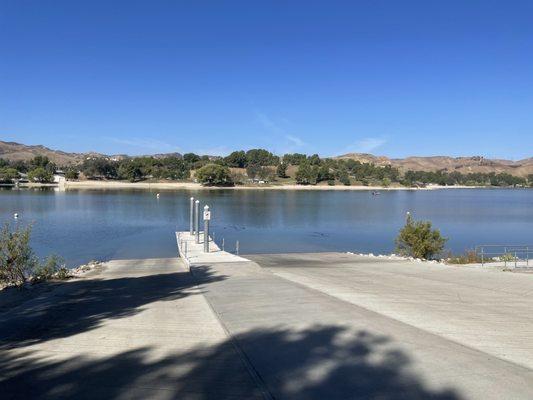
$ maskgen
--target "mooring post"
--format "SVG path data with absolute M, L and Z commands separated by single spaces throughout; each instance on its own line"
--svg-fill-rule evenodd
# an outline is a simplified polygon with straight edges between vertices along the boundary
M 211 217 L 210 215 L 209 206 L 205 204 L 204 209 L 203 217 L 204 221 L 204 252 L 208 253 L 209 251 L 209 222 Z
M 190 197 L 190 235 L 192 236 L 194 232 L 194 197 Z
M 222 251 L 225 251 L 225 240 L 226 239 L 222 238 Z
M 239 242 L 237 239 L 236 244 L 236 255 L 239 255 Z
M 481 247 L 481 258 L 482 268 L 484 265 L 484 247 Z
M 199 215 L 199 200 L 196 200 L 195 203 L 195 241 L 198 245 L 200 242 L 199 221 L 200 216 Z

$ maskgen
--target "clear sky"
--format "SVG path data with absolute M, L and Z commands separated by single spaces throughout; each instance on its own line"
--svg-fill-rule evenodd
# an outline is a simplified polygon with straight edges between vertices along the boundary
M 178 1 L 82 1 L 0 0 L 0 139 L 43 145 L 68 151 L 141 154 L 173 151 L 224 154 L 234 149 L 262 147 L 278 153 L 291 152 L 318 153 L 325 156 L 351 152 L 369 152 L 395 157 L 411 155 L 478 155 L 517 159 L 533 156 L 533 1 L 502 0 L 338 1 Z

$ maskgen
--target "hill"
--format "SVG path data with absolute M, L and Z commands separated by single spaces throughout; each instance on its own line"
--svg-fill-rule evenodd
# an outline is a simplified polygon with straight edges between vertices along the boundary
M 409 157 L 401 159 L 393 159 L 383 156 L 375 156 L 370 154 L 358 153 L 349 153 L 334 158 L 341 159 L 352 159 L 365 163 L 371 163 L 382 166 L 389 165 L 397 168 L 401 171 L 413 170 L 424 171 L 435 171 L 444 170 L 448 172 L 456 171 L 464 174 L 469 173 L 508 173 L 517 176 L 525 177 L 529 174 L 533 174 L 533 158 L 516 161 L 500 159 L 489 159 L 481 156 L 463 157 L 434 156 L 426 157 Z
M 32 159 L 39 154 L 48 157 L 53 162 L 58 165 L 74 164 L 80 162 L 91 154 L 69 153 L 57 150 L 53 150 L 41 145 L 26 145 L 14 142 L 8 142 L 0 141 L 0 158 L 1 158 L 11 161 L 27 161 Z
M 389 165 L 396 167 L 401 171 L 413 170 L 424 171 L 433 171 L 444 170 L 450 172 L 457 171 L 463 173 L 508 173 L 516 176 L 525 177 L 533 172 L 533 157 L 517 161 L 501 159 L 489 159 L 481 156 L 463 157 L 434 156 L 426 157 L 420 157 L 414 156 L 401 159 L 397 159 L 362 153 L 349 153 L 334 158 L 339 159 L 353 159 L 361 162 L 384 166 Z M 0 141 L 0 158 L 12 161 L 21 160 L 25 161 L 30 160 L 37 155 L 47 156 L 50 160 L 58 165 L 78 164 L 88 157 L 102 157 L 117 160 L 127 157 L 127 155 L 106 155 L 92 152 L 86 153 L 70 153 L 58 150 L 54 150 L 41 145 L 26 145 L 14 142 Z M 182 157 L 178 152 L 170 154 L 155 154 L 150 156 L 158 158 L 173 156 Z
M 0 158 L 11 161 L 28 161 L 39 155 L 46 156 L 53 162 L 58 165 L 62 165 L 77 164 L 83 162 L 86 158 L 91 157 L 95 158 L 100 157 L 116 160 L 124 159 L 128 156 L 124 154 L 114 155 L 107 155 L 94 152 L 82 153 L 70 153 L 58 150 L 54 150 L 41 145 L 26 145 L 14 142 L 10 142 L 0 141 Z M 157 158 L 172 156 L 182 157 L 180 153 L 170 153 L 168 154 L 155 154 L 150 156 Z

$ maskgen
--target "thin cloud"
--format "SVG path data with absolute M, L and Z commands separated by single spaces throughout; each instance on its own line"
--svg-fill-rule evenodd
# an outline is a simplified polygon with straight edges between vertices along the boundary
M 306 144 L 301 138 L 291 135 L 286 135 L 286 139 L 292 144 L 299 147 L 305 146 Z
M 135 138 L 128 138 L 128 139 L 113 137 L 106 137 L 105 139 L 119 144 L 140 149 L 145 149 L 146 151 L 157 152 L 176 152 L 180 151 L 179 147 L 173 145 L 166 142 L 161 141 L 153 139 Z
M 276 123 L 266 114 L 262 112 L 258 111 L 254 111 L 256 119 L 259 123 L 261 125 L 266 129 L 271 132 L 276 133 L 283 133 L 284 129 L 282 128 Z
M 356 142 L 352 145 L 348 147 L 350 151 L 358 153 L 369 153 L 381 147 L 388 142 L 386 138 L 380 137 L 367 137 L 369 138 L 364 138 Z

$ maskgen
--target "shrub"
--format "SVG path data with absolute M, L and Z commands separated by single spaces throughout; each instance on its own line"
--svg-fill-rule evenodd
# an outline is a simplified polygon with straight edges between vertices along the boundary
M 233 186 L 233 181 L 231 176 L 230 169 L 227 167 L 215 164 L 207 164 L 199 169 L 196 173 L 196 176 L 199 182 L 206 186 Z
M 13 168 L 5 167 L 4 168 L 0 168 L 0 182 L 11 182 L 19 177 L 19 174 L 17 170 Z
M 7 285 L 20 285 L 26 282 L 27 278 L 31 275 L 38 262 L 29 244 L 31 232 L 31 227 L 21 228 L 17 227 L 14 231 L 11 230 L 9 224 L 5 224 L 0 233 L 0 282 Z
M 468 250 L 464 252 L 466 253 L 454 255 L 450 253 L 445 261 L 450 264 L 467 264 L 480 263 L 483 261 L 488 262 L 490 258 L 485 257 L 484 261 L 479 254 L 474 250 Z
M 436 229 L 432 229 L 432 224 L 428 221 L 414 221 L 411 216 L 408 216 L 405 226 L 400 231 L 396 241 L 397 251 L 404 256 L 410 256 L 423 259 L 429 259 L 442 252 L 447 239 L 441 236 L 440 231 Z
M 52 254 L 45 259 L 43 263 L 36 267 L 33 275 L 35 280 L 40 281 L 45 281 L 56 277 L 60 278 L 58 279 L 66 279 L 68 276 L 68 270 L 64 264 L 64 260 L 60 257 L 54 254 Z M 59 274 L 63 277 L 61 278 L 58 277 Z
M 499 259 L 500 261 L 509 262 L 515 261 L 515 257 L 516 258 L 513 254 L 509 253 L 506 253 L 499 257 Z
M 43 167 L 38 167 L 28 172 L 28 177 L 30 181 L 35 181 L 43 183 L 47 183 L 52 182 L 53 178 L 53 175 Z

